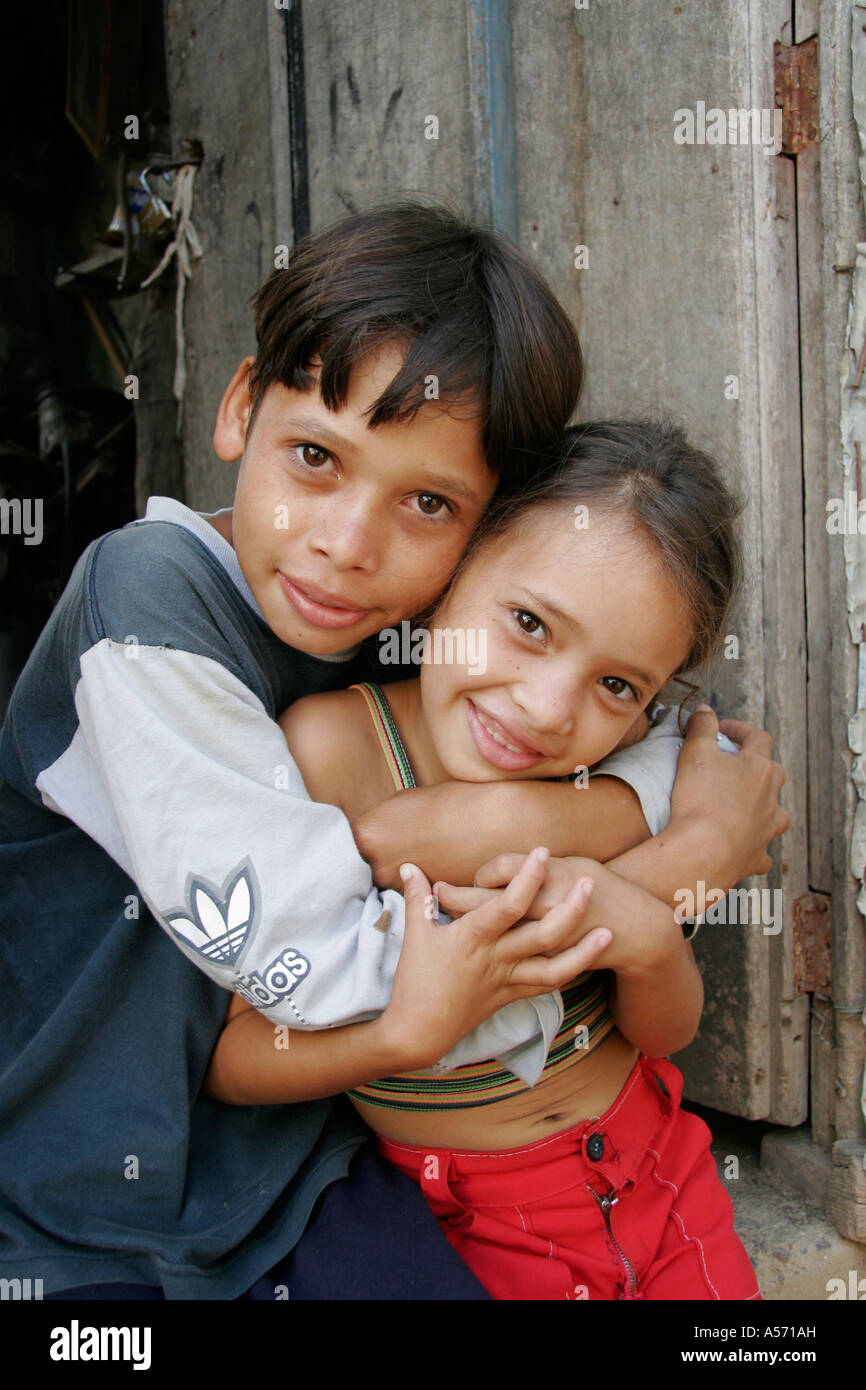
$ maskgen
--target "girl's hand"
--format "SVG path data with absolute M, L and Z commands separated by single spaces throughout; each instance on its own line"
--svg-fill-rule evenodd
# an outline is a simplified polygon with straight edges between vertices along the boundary
M 590 865 L 597 886 L 584 917 L 583 928 L 590 934 L 601 924 L 614 928 L 610 945 L 595 956 L 593 968 L 607 968 L 615 972 L 609 1005 L 619 1031 L 632 1043 L 650 1056 L 662 1056 L 687 1046 L 694 1036 L 699 1022 L 703 998 L 702 982 L 691 951 L 671 909 L 629 881 L 599 865 Z M 444 884 L 438 886 L 442 903 L 455 912 L 461 903 L 477 912 L 479 907 L 469 905 L 479 894 L 487 904 L 499 890 L 487 888 L 454 889 Z M 560 875 L 564 883 L 576 877 L 582 882 L 587 866 L 585 859 L 559 862 Z M 550 883 L 546 883 L 532 909 L 536 911 L 550 889 Z
M 587 933 L 606 927 L 612 935 L 611 944 L 595 958 L 593 968 L 610 969 L 625 977 L 648 974 L 660 970 L 671 955 L 680 951 L 683 943 L 682 931 L 671 909 L 641 888 L 593 861 L 575 857 L 549 861 L 545 881 L 528 911 L 534 918 L 546 914 L 590 875 L 596 885 L 583 917 L 581 930 Z M 485 866 L 475 881 L 484 884 L 469 889 L 438 882 L 435 889 L 441 905 L 450 913 L 477 911 L 483 905 L 492 903 L 503 890 L 499 886 L 520 870 L 523 855 L 504 855 Z
M 521 853 L 502 853 L 486 863 L 476 872 L 474 886 L 462 886 L 440 881 L 434 883 L 434 892 L 444 910 L 456 918 L 496 899 L 503 886 L 511 881 L 525 863 L 527 856 Z M 538 920 L 563 900 L 582 878 L 587 876 L 587 860 L 579 857 L 551 857 L 547 863 L 545 878 L 535 898 L 527 910 L 527 917 Z
M 379 1022 L 389 1043 L 403 1059 L 403 1070 L 429 1067 L 463 1037 L 507 1003 L 558 989 L 584 970 L 591 968 L 611 941 L 611 930 L 585 927 L 584 916 L 592 891 L 592 880 L 582 874 L 563 898 L 537 921 L 523 921 L 545 878 L 548 851 L 536 848 L 524 861 L 506 887 L 450 925 L 436 924 L 430 884 L 417 867 L 405 864 L 402 877 L 406 908 L 405 935 L 390 1002 Z

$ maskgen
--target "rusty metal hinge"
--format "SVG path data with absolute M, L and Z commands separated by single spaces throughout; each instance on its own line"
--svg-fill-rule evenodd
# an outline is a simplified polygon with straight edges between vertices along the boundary
M 816 993 L 831 998 L 831 929 L 832 917 L 830 896 L 818 893 L 809 893 L 795 900 L 793 912 L 794 994 Z
M 798 154 L 809 146 L 818 143 L 819 132 L 818 38 L 814 36 L 799 44 L 785 46 L 778 42 L 774 43 L 774 74 L 775 106 L 782 109 L 782 152 L 791 155 Z

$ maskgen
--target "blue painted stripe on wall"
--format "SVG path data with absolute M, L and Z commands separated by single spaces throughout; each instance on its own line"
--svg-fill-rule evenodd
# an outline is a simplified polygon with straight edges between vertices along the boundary
M 518 234 L 513 63 L 510 0 L 469 0 L 469 24 L 471 79 L 477 119 L 477 154 L 482 216 L 516 241 Z

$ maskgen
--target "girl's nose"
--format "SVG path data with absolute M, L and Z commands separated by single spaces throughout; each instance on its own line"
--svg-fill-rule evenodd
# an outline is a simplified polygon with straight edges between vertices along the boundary
M 557 673 L 549 669 L 518 686 L 512 692 L 516 704 L 524 712 L 528 729 L 540 735 L 566 736 L 574 730 L 578 698 L 578 683 L 571 674 L 566 672 Z

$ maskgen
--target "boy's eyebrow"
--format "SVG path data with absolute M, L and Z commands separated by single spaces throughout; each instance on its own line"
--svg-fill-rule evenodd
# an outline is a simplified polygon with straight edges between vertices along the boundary
M 429 488 L 456 495 L 470 502 L 479 502 L 478 493 L 459 479 L 438 475 L 430 475 L 425 479 Z
M 545 609 L 564 624 L 578 632 L 584 632 L 584 626 L 574 617 L 563 610 L 551 599 L 547 596 L 524 589 L 524 593 L 528 595 L 531 602 Z M 662 683 L 655 677 L 633 666 L 629 662 L 616 659 L 614 663 L 618 668 L 634 677 L 641 683 L 653 689 L 659 689 Z
M 283 432 L 287 434 L 309 434 L 311 442 L 315 438 L 336 449 L 355 449 L 352 441 L 337 432 L 332 430 L 315 417 L 297 416 L 286 419 L 283 426 Z
M 314 417 L 297 416 L 286 420 L 284 426 L 284 433 L 299 434 L 308 433 L 312 441 L 317 440 L 335 450 L 354 452 L 356 447 L 353 441 L 333 430 Z M 438 474 L 425 475 L 424 483 L 431 491 L 434 489 L 457 496 L 470 503 L 479 503 L 479 494 L 461 479 Z

